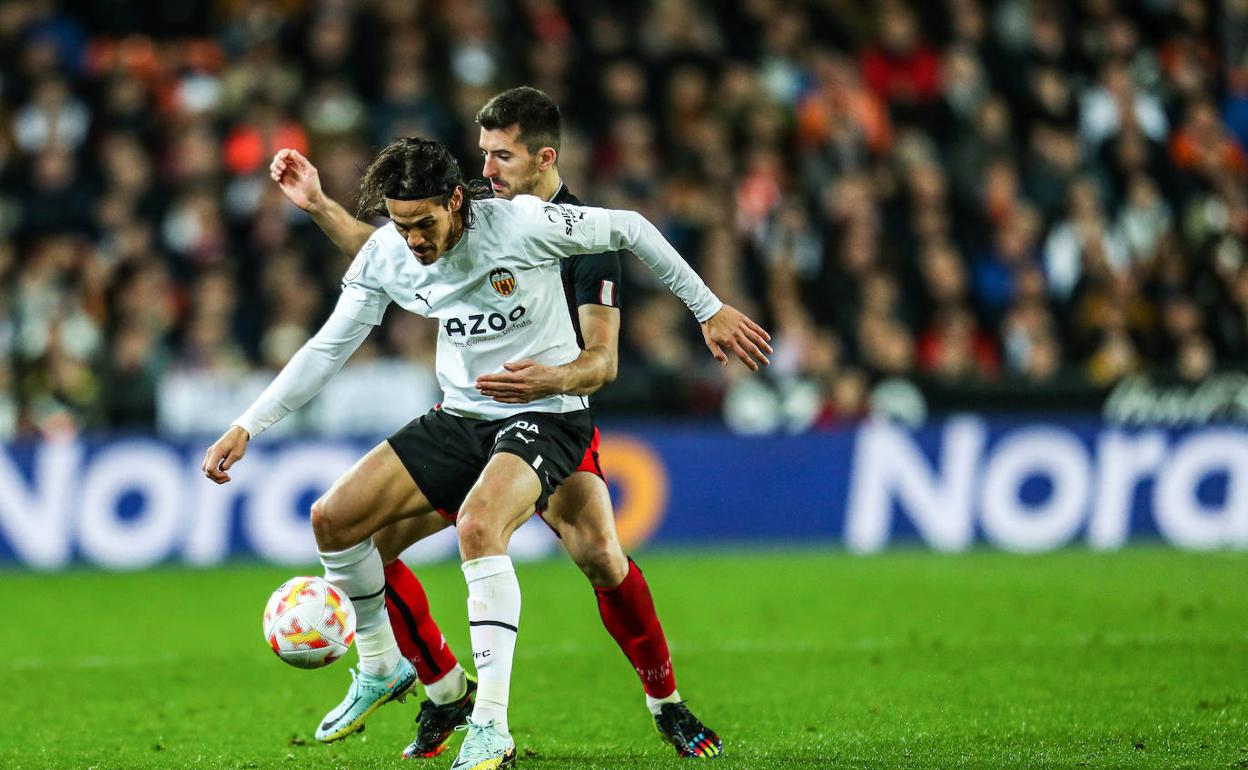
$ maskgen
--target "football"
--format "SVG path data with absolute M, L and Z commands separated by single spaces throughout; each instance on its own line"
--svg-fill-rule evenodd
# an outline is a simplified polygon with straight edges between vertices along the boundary
M 263 633 L 270 647 L 277 656 L 290 665 L 307 669 L 323 667 L 340 658 L 349 648 L 354 638 L 356 625 L 355 611 L 347 595 L 320 577 L 299 576 L 289 579 L 273 592 L 265 608 L 263 619 Z

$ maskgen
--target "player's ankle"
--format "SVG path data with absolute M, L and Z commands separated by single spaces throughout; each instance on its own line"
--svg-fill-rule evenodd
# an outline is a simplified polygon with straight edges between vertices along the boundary
M 464 670 L 457 664 L 453 669 L 434 682 L 425 685 L 425 691 L 428 698 L 437 705 L 442 705 L 460 700 L 464 697 L 467 691 L 467 681 Z
M 659 698 L 654 697 L 647 693 L 646 696 L 646 704 L 652 715 L 658 715 L 663 705 L 670 703 L 677 703 L 683 700 L 677 690 L 673 690 L 669 695 Z
M 402 656 L 393 640 L 391 628 L 387 625 L 380 628 L 357 632 L 356 643 L 360 655 L 359 667 L 362 672 L 376 677 L 386 677 L 395 672 L 402 660 Z
M 473 721 L 482 724 L 493 722 L 496 730 L 502 735 L 510 737 L 506 707 L 501 708 L 484 704 L 479 699 L 474 708 L 472 716 Z

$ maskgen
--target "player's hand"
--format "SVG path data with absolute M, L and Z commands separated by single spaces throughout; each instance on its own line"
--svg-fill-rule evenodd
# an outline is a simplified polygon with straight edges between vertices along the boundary
M 317 169 L 309 160 L 296 150 L 285 147 L 276 153 L 270 165 L 270 175 L 288 199 L 297 206 L 305 211 L 319 204 L 324 197 Z
M 502 403 L 522 404 L 544 397 L 563 392 L 563 383 L 558 368 L 539 364 L 529 359 L 523 361 L 504 363 L 504 372 L 477 377 L 475 387 L 484 395 Z
M 766 330 L 732 306 L 724 304 L 721 310 L 701 325 L 705 343 L 715 359 L 725 366 L 729 363 L 725 350 L 734 354 L 753 371 L 758 371 L 760 363 L 765 366 L 770 363 L 766 355 L 773 352 L 769 344 L 770 336 Z
M 243 457 L 250 437 L 244 429 L 238 426 L 232 427 L 206 451 L 202 469 L 205 475 L 217 484 L 223 484 L 229 482 L 231 478 L 228 472 L 232 465 Z

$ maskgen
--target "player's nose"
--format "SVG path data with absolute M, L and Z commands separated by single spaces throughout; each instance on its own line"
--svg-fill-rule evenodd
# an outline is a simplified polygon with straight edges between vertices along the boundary
M 488 179 L 491 179 L 497 176 L 498 170 L 497 165 L 493 158 L 487 156 L 483 164 L 482 175 Z

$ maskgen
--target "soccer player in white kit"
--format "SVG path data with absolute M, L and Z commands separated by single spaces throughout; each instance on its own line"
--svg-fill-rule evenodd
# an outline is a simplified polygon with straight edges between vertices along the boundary
M 566 478 L 538 515 L 559 535 L 565 550 L 589 579 L 602 623 L 636 673 L 657 732 L 684 758 L 715 758 L 722 753 L 722 739 L 691 710 L 680 691 L 664 627 L 646 576 L 620 545 L 604 470 L 598 455 L 598 429 L 577 470 Z M 420 704 L 415 737 L 403 751 L 404 758 L 433 757 L 443 752 L 453 731 L 473 712 L 476 683 L 465 673 L 433 617 L 421 581 L 398 556 L 407 546 L 433 533 L 438 522 L 419 517 L 398 522 L 373 536 L 385 564 L 387 610 L 401 652 L 415 664 L 426 697 Z M 527 361 L 514 362 L 505 373 L 479 379 L 477 388 L 496 400 L 520 403 L 557 392 L 591 395 L 615 377 L 621 307 L 622 266 L 619 252 L 577 255 L 562 261 L 561 267 L 572 320 L 584 353 L 565 367 L 529 366 Z M 477 114 L 483 174 L 499 198 L 533 195 L 551 203 L 583 206 L 562 180 L 558 164 L 563 116 L 549 95 L 524 85 L 494 95 Z M 270 167 L 271 176 L 290 201 L 306 212 L 350 260 L 371 237 L 377 227 L 357 219 L 322 191 L 316 167 L 294 149 L 277 152 Z M 442 511 L 448 527 L 454 520 L 454 511 Z M 385 215 L 385 210 L 361 213 Z
M 311 520 L 327 579 L 345 589 L 357 606 L 360 667 L 343 702 L 328 713 L 316 732 L 319 740 L 332 740 L 358 730 L 372 710 L 404 695 L 417 679 L 413 665 L 399 654 L 385 611 L 383 565 L 371 538 L 379 529 L 406 518 L 435 515 L 440 504 L 459 497 L 458 537 L 467 587 L 470 634 L 479 677 L 478 696 L 463 745 L 452 768 L 499 768 L 513 765 L 516 750 L 506 722 L 510 675 L 520 608 L 520 588 L 505 548 L 511 535 L 578 464 L 590 441 L 592 427 L 583 397 L 557 394 L 523 404 L 504 404 L 482 395 L 474 385 L 478 376 L 499 371 L 505 362 L 523 358 L 558 367 L 580 354 L 565 302 L 558 260 L 576 254 L 629 248 L 695 313 L 711 351 L 723 361 L 725 348 L 743 361 L 765 361 L 766 331 L 735 309 L 720 302 L 647 220 L 633 212 L 549 204 L 532 197 L 473 200 L 452 156 L 441 143 L 403 138 L 383 150 L 364 175 L 362 198 L 384 204 L 392 220 L 368 241 L 344 276 L 342 297 L 327 321 L 248 410 L 206 453 L 203 470 L 217 484 L 229 481 L 228 469 L 244 455 L 249 439 L 314 397 L 379 322 L 390 302 L 439 321 L 437 372 L 445 394 L 442 406 L 421 417 L 369 452 L 312 505 Z

